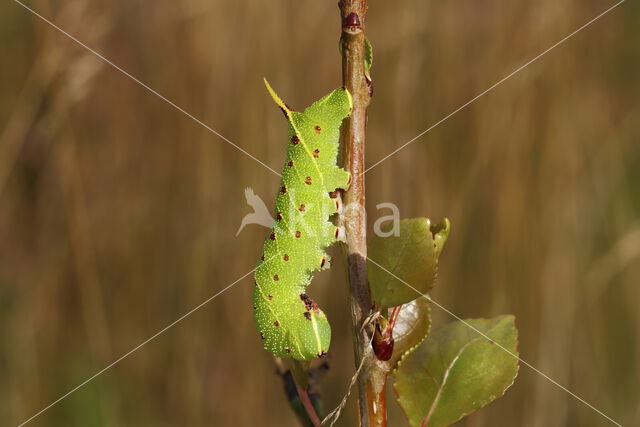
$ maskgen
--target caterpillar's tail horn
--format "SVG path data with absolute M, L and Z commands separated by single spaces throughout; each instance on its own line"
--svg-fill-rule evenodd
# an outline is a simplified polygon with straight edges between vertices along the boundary
M 289 113 L 293 111 L 291 108 L 286 105 L 273 89 L 270 85 L 266 78 L 263 78 L 264 82 L 265 85 L 270 95 L 274 101 L 278 106 L 282 110 L 286 117 L 289 117 Z

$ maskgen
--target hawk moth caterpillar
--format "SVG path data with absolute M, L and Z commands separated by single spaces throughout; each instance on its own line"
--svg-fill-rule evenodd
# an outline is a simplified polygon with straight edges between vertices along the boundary
M 253 292 L 254 320 L 262 338 L 265 349 L 279 357 L 306 360 L 323 355 L 328 351 L 331 335 L 331 329 L 325 314 L 305 292 L 305 288 L 311 283 L 313 272 L 329 267 L 329 258 L 324 249 L 343 238 L 344 231 L 330 221 L 330 217 L 340 210 L 340 200 L 332 197 L 337 189 L 348 189 L 351 174 L 336 165 L 339 145 L 339 132 L 342 121 L 351 114 L 353 98 L 345 88 L 336 89 L 301 112 L 293 111 L 279 97 L 265 79 L 265 84 L 272 98 L 285 115 L 289 126 L 287 152 L 281 180 L 276 197 L 275 222 L 264 242 L 263 253 L 254 273 L 255 287 Z

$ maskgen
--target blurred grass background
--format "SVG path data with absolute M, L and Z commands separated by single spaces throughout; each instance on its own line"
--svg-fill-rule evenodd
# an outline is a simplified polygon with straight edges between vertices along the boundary
M 249 186 L 270 202 L 278 183 L 277 177 L 14 3 L 0 3 L 0 414 L 3 425 L 16 425 L 254 267 L 266 229 L 251 225 L 235 238 L 242 217 L 249 212 L 242 189 Z M 434 298 L 462 317 L 488 317 L 503 313 L 516 314 L 522 357 L 624 425 L 640 425 L 640 288 L 640 30 L 640 4 L 629 1 L 367 174 L 369 222 L 389 211 L 375 211 L 376 203 L 395 202 L 404 216 L 450 217 L 453 231 L 444 253 Z M 194 0 L 167 2 L 105 0 L 64 2 L 36 0 L 29 5 L 275 169 L 283 162 L 286 125 L 261 84 L 264 75 L 293 108 L 303 107 L 341 83 L 336 1 L 231 2 Z M 375 49 L 374 98 L 370 109 L 367 158 L 370 165 L 614 3 L 602 0 L 480 1 L 406 1 L 371 3 L 367 31 Z M 245 280 L 31 422 L 32 426 L 116 426 L 295 425 L 270 356 L 263 351 L 251 319 L 251 279 Z M 603 418 L 524 366 L 507 395 L 459 424 L 468 426 L 609 426 Z M 318 275 L 310 291 L 332 320 L 334 338 L 323 390 L 327 408 L 338 403 L 354 370 L 343 263 L 337 258 L 333 269 Z M 339 425 L 356 424 L 352 397 Z M 390 426 L 406 425 L 401 412 L 391 403 Z M 435 326 L 452 320 L 434 308 Z

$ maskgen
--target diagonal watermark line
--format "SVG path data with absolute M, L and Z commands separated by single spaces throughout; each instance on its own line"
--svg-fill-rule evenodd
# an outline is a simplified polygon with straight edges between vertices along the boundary
M 26 420 L 17 426 L 21 427 L 28 423 L 49 409 L 105 372 L 135 352 L 145 345 L 159 336 L 204 306 L 254 272 L 256 267 L 221 290 L 184 314 L 174 321 L 157 332 L 99 371 L 69 391 L 58 398 Z
M 165 97 L 161 94 L 114 63 L 95 50 L 88 46 L 72 35 L 65 31 L 57 25 L 20 1 L 18 0 L 12 0 L 34 15 L 60 32 L 79 45 L 83 47 L 92 53 L 100 59 L 156 96 L 206 129 L 260 164 L 278 176 L 282 175 L 276 171 L 247 151 L 236 144 L 184 109 Z
M 547 380 L 587 406 L 612 423 L 620 427 L 623 426 L 610 417 L 567 388 L 550 377 L 503 346 L 499 343 L 489 337 L 481 331 L 476 328 L 445 307 L 440 304 L 427 295 L 422 293 L 413 286 L 402 279 L 375 261 L 368 257 L 366 258 L 368 260 L 387 273 L 413 290 L 422 297 L 423 297 L 454 318 L 464 324 L 484 338 L 492 342 L 501 349 Z
M 412 143 L 426 134 L 462 110 L 518 73 L 548 53 L 574 36 L 578 33 L 592 24 L 625 2 L 625 0 L 621 0 L 589 21 L 542 52 L 504 77 L 482 92 L 459 107 L 402 145 L 366 169 L 362 174 L 365 174 Z

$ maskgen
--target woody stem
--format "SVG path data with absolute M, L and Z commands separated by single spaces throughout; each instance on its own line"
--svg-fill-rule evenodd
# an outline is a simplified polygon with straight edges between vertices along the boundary
M 367 8 L 367 0 L 341 0 L 339 4 L 341 20 L 341 38 L 343 85 L 351 93 L 353 100 L 353 111 L 342 127 L 341 136 L 344 153 L 344 166 L 351 174 L 351 183 L 349 189 L 344 194 L 344 201 L 347 211 L 343 218 L 346 231 L 346 247 L 348 259 L 348 275 L 350 290 L 350 302 L 352 317 L 356 366 L 364 357 L 364 365 L 357 382 L 358 388 L 360 426 L 386 426 L 386 410 L 384 390 L 387 375 L 376 366 L 376 360 L 370 345 L 371 328 L 362 328 L 365 319 L 370 315 L 373 305 L 367 277 L 367 262 L 364 171 L 365 167 L 365 128 L 370 97 L 364 70 L 365 50 L 365 20 Z

